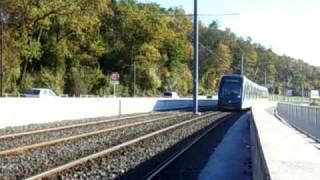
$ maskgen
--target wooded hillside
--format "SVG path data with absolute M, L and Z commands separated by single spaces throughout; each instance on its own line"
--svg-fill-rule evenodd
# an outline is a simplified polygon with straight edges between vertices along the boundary
M 119 72 L 121 77 L 118 89 L 122 96 L 132 96 L 135 78 L 135 95 L 140 96 L 156 96 L 167 90 L 176 91 L 181 95 L 186 95 L 192 93 L 192 20 L 183 9 L 165 9 L 154 3 L 142 4 L 132 0 L 0 0 L 1 10 L 8 18 L 4 27 L 4 89 L 6 93 L 16 94 L 32 87 L 48 87 L 60 94 L 78 95 L 83 94 L 102 94 L 107 95 L 112 93 L 112 87 L 109 82 L 110 72 Z M 241 56 L 244 55 L 245 63 L 245 75 L 250 79 L 260 84 L 264 84 L 264 76 L 266 71 L 267 80 L 270 85 L 270 92 L 275 93 L 283 92 L 285 87 L 293 89 L 295 95 L 300 95 L 302 87 L 306 90 L 320 87 L 320 68 L 308 65 L 301 60 L 295 59 L 288 56 L 279 56 L 269 49 L 259 44 L 254 44 L 250 38 L 245 39 L 238 37 L 229 29 L 221 30 L 216 22 L 212 22 L 209 26 L 200 25 L 200 83 L 199 88 L 200 94 L 211 95 L 217 88 L 219 78 L 225 71 L 239 73 Z

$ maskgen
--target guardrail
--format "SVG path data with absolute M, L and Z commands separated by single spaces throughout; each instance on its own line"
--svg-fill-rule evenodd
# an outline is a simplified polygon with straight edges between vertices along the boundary
M 310 106 L 302 105 L 291 103 L 283 102 L 279 102 L 277 106 L 277 115 L 281 117 L 280 118 L 284 120 L 292 126 L 298 129 L 306 134 L 311 137 L 319 141 L 320 141 L 320 107 L 316 106 Z
M 309 98 L 305 97 L 297 96 L 290 96 L 292 97 L 287 96 L 273 95 L 269 95 L 269 100 L 274 101 L 281 101 L 288 102 L 303 103 L 309 103 Z

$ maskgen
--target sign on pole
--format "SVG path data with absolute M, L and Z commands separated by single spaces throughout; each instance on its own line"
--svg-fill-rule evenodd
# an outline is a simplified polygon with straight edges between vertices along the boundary
M 119 83 L 120 76 L 118 72 L 113 72 L 110 77 L 110 82 L 113 86 L 114 90 L 113 92 L 113 96 L 116 97 L 116 85 L 120 84 Z
M 118 72 L 113 72 L 110 77 L 111 84 L 119 84 L 119 82 L 120 76 Z

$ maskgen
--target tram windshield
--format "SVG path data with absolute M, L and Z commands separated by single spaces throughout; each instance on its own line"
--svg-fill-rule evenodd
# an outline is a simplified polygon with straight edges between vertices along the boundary
M 241 80 L 239 79 L 224 79 L 222 83 L 222 85 L 220 91 L 220 96 L 223 98 L 240 98 L 241 92 Z

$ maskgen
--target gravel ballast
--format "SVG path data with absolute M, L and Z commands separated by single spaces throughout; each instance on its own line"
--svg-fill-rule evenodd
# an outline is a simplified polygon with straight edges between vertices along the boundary
M 51 177 L 49 178 L 70 179 L 114 179 L 120 176 L 131 169 L 144 162 L 151 158 L 157 154 L 171 147 L 175 144 L 202 129 L 208 126 L 214 122 L 218 117 L 211 117 L 192 123 L 183 126 L 169 131 L 156 136 L 152 138 L 147 139 L 135 144 L 135 145 L 124 148 L 119 151 L 111 153 L 106 156 L 89 161 L 81 165 L 75 167 L 60 174 L 55 177 Z M 225 116 L 227 113 L 224 113 Z M 222 113 L 220 117 L 222 117 Z
M 66 163 L 80 158 L 103 150 L 115 145 L 125 142 L 129 140 L 177 123 L 178 123 L 191 118 L 191 114 L 187 115 L 174 118 L 171 120 L 164 120 L 157 122 L 150 123 L 129 128 L 121 130 L 118 130 L 87 138 L 83 138 L 62 144 L 55 145 L 39 149 L 32 150 L 21 155 L 12 155 L 0 157 L 0 176 L 4 179 L 23 179 Z
M 152 112 L 150 113 L 132 114 L 117 116 L 100 117 L 88 118 L 69 120 L 65 120 L 50 122 L 46 123 L 32 124 L 20 126 L 16 126 L 8 127 L 0 129 L 0 135 L 5 135 L 17 133 L 39 130 L 50 128 L 54 128 L 64 126 L 86 123 L 104 120 L 109 120 L 137 116 L 148 115 L 152 116 L 162 114 L 176 113 L 174 112 L 160 112 L 162 113 L 156 112 Z
M 21 136 L 17 137 L 2 139 L 0 139 L 0 151 L 9 149 L 38 143 L 47 141 L 56 140 L 56 139 L 68 137 L 90 132 L 101 130 L 108 128 L 119 126 L 131 123 L 139 122 L 153 119 L 167 116 L 168 114 L 163 114 L 159 115 L 152 115 L 144 117 L 136 118 L 132 118 L 123 120 L 119 120 L 93 125 L 73 128 L 54 131 L 44 132 L 40 133 Z

